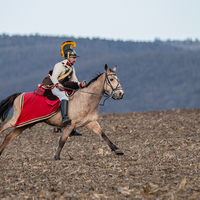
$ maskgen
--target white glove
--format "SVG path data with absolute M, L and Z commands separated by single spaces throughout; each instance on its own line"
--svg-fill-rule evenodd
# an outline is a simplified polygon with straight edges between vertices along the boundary
M 87 84 L 86 80 L 85 80 L 81 82 L 81 87 L 83 88 L 87 86 Z

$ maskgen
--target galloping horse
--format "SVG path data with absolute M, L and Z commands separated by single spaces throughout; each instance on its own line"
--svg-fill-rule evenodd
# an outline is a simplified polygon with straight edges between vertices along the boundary
M 60 160 L 60 154 L 63 147 L 68 137 L 73 129 L 76 128 L 85 126 L 87 129 L 92 131 L 100 135 L 107 143 L 111 150 L 115 152 L 116 155 L 123 155 L 124 153 L 117 147 L 113 144 L 102 130 L 97 120 L 98 116 L 98 106 L 105 92 L 109 93 L 109 96 L 116 100 L 123 98 L 124 92 L 115 73 L 116 69 L 116 65 L 111 71 L 106 64 L 105 67 L 105 72 L 98 75 L 93 79 L 89 82 L 85 88 L 79 89 L 75 92 L 69 102 L 69 106 L 68 113 L 70 119 L 72 120 L 71 125 L 67 125 L 63 130 L 62 136 L 60 137 L 58 146 L 54 156 L 54 160 Z M 21 114 L 21 93 L 17 93 L 12 95 L 0 103 L 0 118 L 3 122 L 8 114 L 9 110 L 13 107 L 14 111 L 13 117 L 8 121 L 1 124 L 0 134 L 5 130 L 13 126 L 10 124 L 15 124 L 18 118 Z M 11 141 L 13 139 L 30 126 L 30 124 L 19 127 L 15 127 L 5 138 L 0 148 L 0 156 L 6 147 Z M 54 115 L 47 119 L 37 122 L 44 122 L 50 125 L 58 127 L 63 127 L 62 123 L 61 110 Z

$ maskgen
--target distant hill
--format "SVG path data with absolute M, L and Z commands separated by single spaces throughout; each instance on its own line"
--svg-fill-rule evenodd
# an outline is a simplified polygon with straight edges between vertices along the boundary
M 117 64 L 117 74 L 125 92 L 124 98 L 121 101 L 107 100 L 104 107 L 100 107 L 100 113 L 144 111 L 157 110 L 185 109 L 200 108 L 200 42 L 188 40 L 184 41 L 162 41 L 156 40 L 152 42 L 117 41 L 85 38 L 55 37 L 35 35 L 25 36 L 17 36 L 0 35 L 0 101 L 8 96 L 16 92 L 28 92 L 36 90 L 37 86 L 53 67 L 57 62 L 62 60 L 60 53 L 60 47 L 63 42 L 67 40 L 73 40 L 77 43 L 76 51 L 80 56 L 75 64 L 77 77 L 80 81 L 85 80 L 90 81 L 96 72 L 102 72 L 106 63 L 111 69 Z

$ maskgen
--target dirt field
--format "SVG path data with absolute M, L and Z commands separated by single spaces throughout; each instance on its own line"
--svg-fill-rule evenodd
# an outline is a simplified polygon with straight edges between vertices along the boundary
M 101 114 L 99 117 L 99 123 L 111 141 L 119 147 L 125 154 L 122 156 L 117 156 L 111 152 L 106 143 L 93 133 L 83 128 L 77 130 L 84 135 L 80 137 L 72 137 L 68 139 L 61 153 L 61 161 L 54 161 L 53 158 L 57 145 L 61 133 L 52 134 L 52 127 L 42 123 L 36 125 L 30 129 L 26 130 L 17 138 L 12 141 L 1 155 L 0 160 L 0 199 L 200 199 L 200 110 L 178 110 L 175 111 L 141 112 L 113 114 Z M 2 142 L 7 132 L 4 132 L 0 137 L 0 143 Z

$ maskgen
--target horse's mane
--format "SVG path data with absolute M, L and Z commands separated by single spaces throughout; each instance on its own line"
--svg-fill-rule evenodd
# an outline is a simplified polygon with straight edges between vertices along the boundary
M 98 79 L 103 73 L 97 72 L 94 76 L 94 78 L 88 83 L 86 87 L 87 87 L 92 83 Z
M 94 74 L 94 78 L 88 83 L 87 83 L 86 87 L 87 87 L 92 83 L 98 79 L 103 73 L 97 72 L 98 73 Z M 79 90 L 84 88 L 78 88 L 76 91 L 75 89 L 71 95 L 72 96 Z
M 97 72 L 98 73 L 94 74 L 94 78 L 88 83 L 86 87 L 87 87 L 92 83 L 98 79 L 103 73 Z M 110 71 L 114 73 L 114 71 L 113 70 L 109 68 Z

